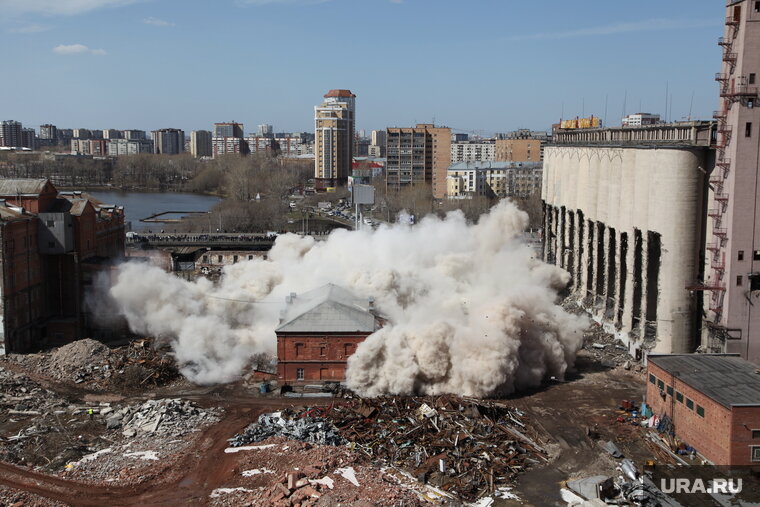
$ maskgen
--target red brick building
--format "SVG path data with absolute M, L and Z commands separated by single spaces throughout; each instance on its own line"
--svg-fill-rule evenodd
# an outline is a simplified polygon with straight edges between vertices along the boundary
M 110 268 L 110 260 L 123 257 L 125 240 L 123 208 L 105 205 L 80 192 L 60 193 L 47 179 L 0 179 L 0 320 L 0 348 L 8 352 L 21 352 L 90 335 L 88 324 L 92 319 L 88 318 L 84 303 L 85 292 L 99 271 Z
M 356 351 L 356 347 L 369 335 L 381 327 L 382 321 L 375 313 L 371 299 L 358 298 L 347 290 L 329 283 L 322 287 L 300 295 L 292 294 L 288 297 L 280 327 L 276 330 L 278 351 L 278 380 L 282 383 L 290 383 L 345 380 L 345 374 L 348 357 Z
M 656 416 L 667 415 L 673 422 L 676 436 L 693 447 L 702 455 L 716 465 L 760 465 L 760 374 L 757 366 L 742 359 L 738 355 L 718 354 L 693 354 L 689 355 L 648 355 L 648 367 L 646 400 Z

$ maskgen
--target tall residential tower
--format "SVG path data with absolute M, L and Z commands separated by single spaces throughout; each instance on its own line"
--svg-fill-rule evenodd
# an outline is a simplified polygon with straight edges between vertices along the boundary
M 315 107 L 315 176 L 317 190 L 344 184 L 347 180 L 352 166 L 355 125 L 355 96 L 350 90 L 334 89 L 324 95 L 325 100 L 321 105 Z

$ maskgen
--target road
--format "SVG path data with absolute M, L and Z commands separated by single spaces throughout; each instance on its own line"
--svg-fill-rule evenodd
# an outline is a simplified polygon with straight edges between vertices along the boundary
M 43 497 L 78 506 L 189 505 L 200 505 L 205 503 L 213 490 L 229 481 L 236 473 L 235 467 L 236 455 L 223 453 L 229 439 L 265 412 L 314 402 L 314 399 L 299 400 L 278 398 L 256 398 L 248 395 L 227 393 L 221 400 L 214 394 L 191 394 L 185 398 L 196 400 L 201 405 L 221 406 L 226 410 L 223 419 L 205 430 L 191 452 L 186 453 L 171 469 L 159 474 L 164 480 L 148 481 L 126 486 L 94 484 L 62 478 L 34 471 L 30 469 L 0 462 L 0 485 L 33 493 Z

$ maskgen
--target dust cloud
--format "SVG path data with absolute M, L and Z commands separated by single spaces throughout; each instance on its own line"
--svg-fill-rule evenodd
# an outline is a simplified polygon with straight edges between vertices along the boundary
M 569 273 L 536 259 L 534 251 L 520 240 L 528 218 L 511 203 L 503 200 L 473 225 L 458 211 L 441 218 L 428 216 L 415 225 L 385 225 L 374 231 L 334 231 L 325 242 L 290 234 L 279 237 L 266 260 L 259 258 L 226 267 L 219 284 L 203 279 L 189 283 L 152 266 L 135 263 L 123 264 L 109 295 L 134 332 L 170 338 L 184 374 L 195 383 L 209 384 L 229 381 L 239 376 L 252 356 L 261 352 L 275 354 L 278 321 L 288 293 L 302 293 L 330 283 L 345 287 L 361 297 L 374 297 L 377 310 L 387 317 L 387 324 L 364 341 L 348 361 L 347 383 L 361 395 L 454 393 L 476 396 L 500 395 L 537 385 L 548 376 L 562 378 L 580 348 L 587 319 L 566 313 L 556 302 L 557 292 L 569 282 Z

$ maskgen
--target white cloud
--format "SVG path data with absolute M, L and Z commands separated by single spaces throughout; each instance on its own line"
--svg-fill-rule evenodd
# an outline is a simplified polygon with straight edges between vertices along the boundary
M 17 14 L 34 13 L 46 15 L 76 15 L 107 7 L 116 7 L 135 3 L 142 0 L 0 0 L 0 11 L 4 14 Z
M 72 44 L 70 45 L 59 45 L 51 50 L 55 53 L 63 55 L 88 54 L 96 55 L 101 56 L 108 54 L 104 49 L 91 49 L 87 46 L 82 44 Z
M 625 33 L 685 28 L 694 28 L 711 26 L 715 24 L 714 20 L 664 19 L 660 18 L 628 23 L 619 23 L 561 32 L 543 32 L 530 34 L 516 35 L 509 38 L 509 40 L 517 41 L 526 40 L 541 40 L 562 39 L 583 37 L 621 34 Z
M 51 27 L 37 24 L 31 24 L 27 25 L 21 26 L 9 29 L 8 32 L 12 33 L 21 34 L 27 34 L 38 33 L 47 31 L 51 29 Z
M 166 26 L 174 26 L 174 23 L 150 16 L 152 17 L 143 18 L 142 23 L 150 25 L 165 27 Z

